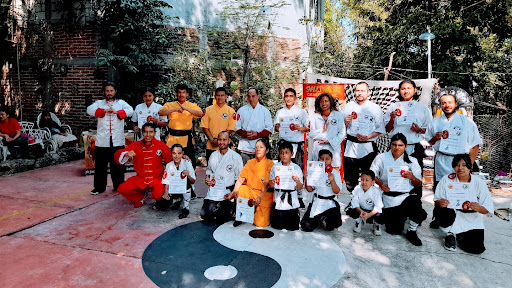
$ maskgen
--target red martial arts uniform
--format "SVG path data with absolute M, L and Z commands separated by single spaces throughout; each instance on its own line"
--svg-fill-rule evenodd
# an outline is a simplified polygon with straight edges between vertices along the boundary
M 162 159 L 167 163 L 172 161 L 172 157 L 170 149 L 165 143 L 153 138 L 151 145 L 144 145 L 143 140 L 134 142 L 127 147 L 116 152 L 115 159 L 121 165 L 122 156 L 123 152 L 134 151 L 136 155 L 134 157 L 134 167 L 137 175 L 129 178 L 118 187 L 118 192 L 133 203 L 135 207 L 141 207 L 144 196 L 144 191 L 149 188 L 152 190 L 152 197 L 158 201 L 162 196 L 164 192 L 164 186 L 161 182 L 164 170 Z

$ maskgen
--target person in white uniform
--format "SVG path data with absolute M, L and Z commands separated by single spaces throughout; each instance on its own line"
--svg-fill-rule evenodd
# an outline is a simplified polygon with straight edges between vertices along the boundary
M 344 119 L 339 111 L 338 113 L 336 106 L 333 96 L 327 93 L 323 93 L 315 99 L 315 113 L 311 115 L 310 122 L 310 133 L 307 135 L 314 140 L 313 149 L 313 161 L 318 161 L 319 151 L 325 149 L 331 151 L 333 155 L 332 166 L 338 169 L 341 167 L 341 144 L 346 136 L 346 129 L 344 123 Z
M 439 223 L 440 228 L 446 233 L 444 247 L 450 251 L 455 251 L 457 246 L 457 241 L 459 246 L 464 252 L 475 254 L 480 254 L 485 251 L 484 240 L 484 225 L 482 216 L 494 210 L 492 198 L 487 186 L 480 178 L 471 175 L 472 160 L 468 154 L 458 154 L 453 157 L 452 163 L 455 173 L 444 176 L 439 183 L 436 189 L 434 199 L 437 209 L 434 216 Z M 462 197 L 453 197 L 462 194 Z
M 165 184 L 165 190 L 163 198 L 169 201 L 169 195 L 183 196 L 183 200 L 181 204 L 182 208 L 181 212 L 178 217 L 180 219 L 186 218 L 189 214 L 189 208 L 191 196 L 192 186 L 195 182 L 196 178 L 195 170 L 190 160 L 183 159 L 184 149 L 181 144 L 174 144 L 171 148 L 171 152 L 173 159 L 173 161 L 167 164 L 165 170 L 161 184 Z M 179 177 L 182 179 L 186 179 L 186 186 L 176 185 L 172 182 L 174 177 Z M 180 187 L 180 190 L 174 190 L 175 187 Z
M 124 182 L 124 174 L 125 170 L 124 166 L 117 164 L 114 157 L 116 151 L 124 148 L 125 144 L 124 127 L 124 119 L 133 115 L 133 108 L 124 101 L 116 98 L 117 89 L 115 83 L 109 82 L 103 85 L 104 99 L 95 102 L 87 107 L 87 114 L 97 118 L 97 131 L 95 145 L 95 162 L 94 189 L 89 193 L 96 195 L 105 191 L 107 183 L 107 167 L 109 164 L 114 191 L 117 191 L 118 186 Z
M 411 80 L 403 80 L 399 85 L 399 94 L 398 101 L 389 106 L 384 116 L 384 120 L 386 131 L 391 137 L 400 132 L 405 135 L 408 143 L 407 150 L 408 155 L 417 159 L 418 163 L 423 171 L 423 160 L 425 156 L 425 149 L 420 142 L 424 139 L 425 130 L 432 119 L 432 114 L 429 108 L 425 105 L 417 101 L 419 97 L 415 82 Z M 422 193 L 422 187 L 415 187 L 413 194 L 418 195 L 421 199 Z
M 352 193 L 352 199 L 345 211 L 347 215 L 356 220 L 353 231 L 357 233 L 361 232 L 362 227 L 364 222 L 371 224 L 373 222 L 373 231 L 375 236 L 381 236 L 382 234 L 381 225 L 385 224 L 382 215 L 383 202 L 382 201 L 382 191 L 374 185 L 375 183 L 375 173 L 371 170 L 363 170 L 361 173 L 361 184 L 355 187 Z
M 307 185 L 307 171 L 305 175 L 305 180 L 306 190 L 309 192 L 314 192 L 312 203 L 309 204 L 308 208 L 301 221 L 301 229 L 306 232 L 312 232 L 318 227 L 321 222 L 325 221 L 325 227 L 327 231 L 331 231 L 341 226 L 342 224 L 340 206 L 338 202 L 335 198 L 337 194 L 341 191 L 342 183 L 340 174 L 334 169 L 334 173 L 326 172 L 326 185 L 318 187 Z M 326 167 L 333 164 L 332 163 L 333 156 L 331 151 L 325 149 L 319 151 L 318 160 L 324 162 Z
M 259 94 L 256 89 L 252 88 L 247 91 L 247 97 L 249 103 L 239 109 L 236 116 L 237 120 L 235 127 L 236 133 L 240 135 L 241 139 L 239 140 L 238 149 L 245 165 L 247 161 L 254 158 L 255 148 L 255 144 L 259 138 L 266 138 L 270 136 L 273 130 L 272 119 L 270 112 L 268 109 L 259 103 Z
M 155 138 L 158 140 L 161 140 L 160 127 L 165 127 L 168 123 L 167 116 L 158 116 L 158 110 L 163 106 L 159 104 L 154 102 L 155 95 L 153 89 L 147 88 L 143 96 L 143 103 L 137 105 L 133 114 L 131 118 L 133 131 L 136 133 L 138 139 L 142 139 L 142 132 L 141 127 L 147 122 L 151 122 L 157 125 Z
M 407 139 L 403 134 L 399 133 L 391 137 L 390 151 L 378 155 L 371 165 L 371 169 L 376 175 L 375 181 L 383 192 L 383 214 L 386 230 L 390 234 L 402 234 L 405 222 L 409 218 L 409 227 L 405 235 L 406 239 L 415 246 L 422 246 L 422 241 L 418 238 L 416 230 L 418 226 L 426 219 L 427 215 L 419 198 L 410 194 L 414 186 L 421 186 L 421 169 L 416 159 L 408 156 L 407 152 L 405 152 L 407 145 Z
M 378 150 L 375 142 L 378 136 L 385 132 L 385 128 L 383 122 L 383 115 L 381 107 L 368 99 L 370 93 L 368 84 L 365 82 L 361 82 L 356 85 L 355 92 L 355 96 L 356 100 L 348 103 L 344 106 L 341 112 L 347 131 L 347 140 L 343 160 L 344 168 L 344 178 L 348 191 L 352 191 L 356 185 L 358 185 L 359 174 L 361 170 L 369 169 L 370 165 L 377 155 Z
M 291 143 L 285 140 L 281 140 L 279 144 L 279 156 L 281 161 L 272 166 L 269 178 L 269 187 L 274 187 L 274 202 L 272 211 L 270 217 L 271 226 L 276 229 L 285 229 L 293 231 L 299 229 L 300 216 L 299 211 L 300 204 L 297 191 L 303 188 L 303 176 L 302 169 L 296 164 L 291 161 L 292 157 L 293 147 Z
M 201 218 L 206 221 L 221 224 L 232 220 L 234 211 L 234 202 L 225 198 L 225 195 L 232 192 L 236 181 L 243 167 L 243 162 L 241 156 L 233 150 L 229 148 L 229 132 L 223 131 L 218 134 L 217 139 L 219 150 L 214 151 L 211 155 L 206 170 L 206 175 L 205 182 L 208 187 L 208 192 L 204 200 L 200 213 Z

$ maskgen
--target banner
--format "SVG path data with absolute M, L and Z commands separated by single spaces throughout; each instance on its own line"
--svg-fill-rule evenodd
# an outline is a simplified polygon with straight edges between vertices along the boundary
M 316 98 L 323 93 L 328 93 L 332 95 L 336 99 L 345 99 L 345 84 L 322 83 L 303 83 L 303 98 Z

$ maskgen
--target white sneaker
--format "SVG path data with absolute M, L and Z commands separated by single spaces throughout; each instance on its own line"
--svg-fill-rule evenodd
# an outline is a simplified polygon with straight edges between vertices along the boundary
M 380 224 L 374 223 L 374 228 L 373 226 L 374 230 L 373 231 L 375 236 L 380 236 L 382 235 L 382 231 L 381 226 Z
M 356 221 L 353 230 L 356 233 L 360 233 L 361 231 L 361 230 L 363 223 L 358 221 Z

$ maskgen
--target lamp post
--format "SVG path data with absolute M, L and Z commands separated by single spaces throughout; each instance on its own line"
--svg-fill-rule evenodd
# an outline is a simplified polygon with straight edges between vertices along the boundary
M 424 33 L 419 36 L 419 39 L 422 40 L 426 40 L 427 42 L 428 50 L 427 55 L 428 53 L 428 78 L 431 79 L 432 77 L 432 73 L 431 54 L 431 40 L 435 38 L 435 35 L 430 32 L 430 26 L 427 26 L 427 32 Z

